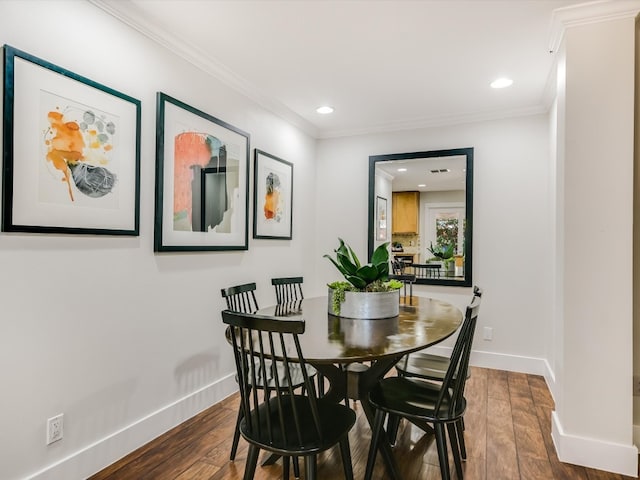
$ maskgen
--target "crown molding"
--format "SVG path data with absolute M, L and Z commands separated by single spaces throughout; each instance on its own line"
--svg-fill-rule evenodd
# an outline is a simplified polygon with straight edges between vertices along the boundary
M 633 18 L 637 16 L 640 11 L 640 0 L 601 0 L 597 1 L 560 8 L 553 11 L 550 26 L 549 43 L 548 48 L 550 53 L 555 53 L 559 48 L 564 36 L 566 29 L 571 27 L 596 23 L 626 18 Z
M 177 37 L 167 30 L 163 29 L 146 19 L 133 2 L 117 0 L 86 0 L 91 4 L 102 10 L 198 68 L 250 99 L 269 111 L 290 123 L 312 137 L 317 138 L 318 128 L 297 114 L 281 103 L 268 96 L 256 86 L 237 74 L 220 62 L 212 58 L 196 46 Z
M 316 138 L 321 139 L 328 139 L 342 137 L 381 134 L 397 131 L 403 131 L 443 127 L 482 122 L 499 120 L 526 116 L 530 116 L 549 113 L 549 105 L 540 105 L 514 109 L 479 112 L 468 114 L 440 116 L 381 124 L 355 129 L 347 129 L 321 130 Z

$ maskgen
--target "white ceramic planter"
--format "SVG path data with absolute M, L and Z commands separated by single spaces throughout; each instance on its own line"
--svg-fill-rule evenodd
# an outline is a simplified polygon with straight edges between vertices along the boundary
M 339 313 L 333 310 L 333 298 L 334 292 L 330 287 L 328 290 L 328 313 L 348 318 L 371 319 L 375 319 L 395 317 L 399 314 L 399 290 L 384 292 L 345 292 L 345 299 L 341 304 Z

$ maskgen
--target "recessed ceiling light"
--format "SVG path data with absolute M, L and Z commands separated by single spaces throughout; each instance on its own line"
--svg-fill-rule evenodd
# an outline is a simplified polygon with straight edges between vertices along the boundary
M 406 172 L 407 170 L 407 168 L 398 168 L 398 170 L 396 171 L 401 172 Z
M 426 184 L 419 184 L 418 187 L 421 188 L 426 187 Z
M 332 107 L 328 106 L 321 106 L 316 109 L 316 112 L 320 114 L 328 114 L 333 113 L 334 109 Z
M 512 85 L 513 84 L 513 80 L 509 78 L 504 77 L 496 79 L 490 85 L 492 88 L 497 89 L 508 87 Z

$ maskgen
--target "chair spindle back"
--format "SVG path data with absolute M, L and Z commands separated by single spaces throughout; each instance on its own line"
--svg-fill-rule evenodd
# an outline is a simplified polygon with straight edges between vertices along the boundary
M 226 299 L 227 309 L 235 312 L 250 313 L 254 313 L 259 309 L 255 294 L 256 286 L 256 282 L 229 287 L 230 288 L 221 289 L 221 296 Z
M 304 299 L 302 289 L 303 277 L 283 277 L 281 278 L 272 278 L 271 283 L 275 287 L 276 297 L 277 304 L 282 304 Z

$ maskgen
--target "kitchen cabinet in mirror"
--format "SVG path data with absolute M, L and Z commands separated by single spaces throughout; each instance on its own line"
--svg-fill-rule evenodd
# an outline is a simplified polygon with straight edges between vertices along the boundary
M 390 249 L 391 258 L 396 268 L 416 275 L 416 283 L 433 285 L 472 286 L 473 182 L 473 148 L 458 148 L 454 149 L 375 155 L 369 157 L 369 184 L 368 253 L 370 258 L 375 248 L 382 242 L 375 238 L 375 196 L 392 199 L 389 209 L 392 235 Z
M 392 197 L 392 234 L 418 234 L 419 216 L 419 204 L 420 192 L 414 191 L 404 191 L 400 192 L 393 192 Z

